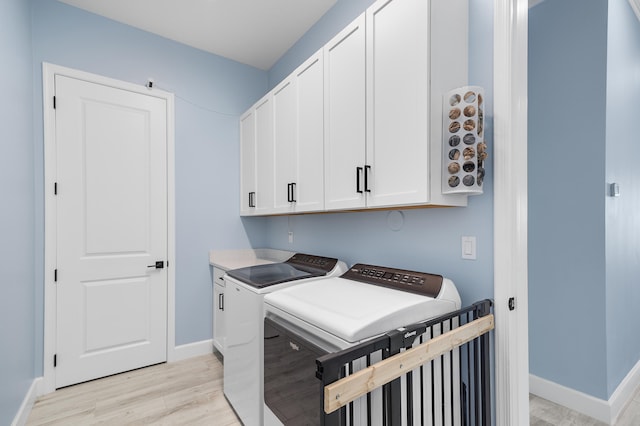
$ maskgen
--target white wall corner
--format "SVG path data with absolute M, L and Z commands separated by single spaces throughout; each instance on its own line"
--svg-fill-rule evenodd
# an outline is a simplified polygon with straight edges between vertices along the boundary
M 31 412 L 33 406 L 37 398 L 43 394 L 43 385 L 44 381 L 43 377 L 39 377 L 34 379 L 29 389 L 26 394 L 20 407 L 14 419 L 11 424 L 11 426 L 21 426 L 26 425 L 29 416 Z
M 636 390 L 640 385 L 640 360 L 627 375 L 616 389 L 608 400 L 603 400 L 531 374 L 529 381 L 531 393 L 545 399 L 596 419 L 610 425 L 614 425 L 622 412 L 631 401 Z
M 213 353 L 213 340 L 211 339 L 201 341 L 178 346 L 177 345 L 173 351 L 172 356 L 168 357 L 168 362 L 175 362 L 183 360 L 190 358 L 204 355 Z

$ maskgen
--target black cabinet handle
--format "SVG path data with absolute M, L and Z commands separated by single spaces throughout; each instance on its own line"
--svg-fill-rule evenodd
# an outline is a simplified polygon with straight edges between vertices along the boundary
M 291 198 L 290 202 L 295 202 L 297 201 L 295 197 L 295 193 L 296 183 L 294 182 L 290 184 L 291 188 Z
M 224 294 L 222 293 L 220 294 L 219 295 L 219 310 L 224 311 Z
M 255 192 L 249 192 L 249 207 L 256 207 L 255 204 Z
M 369 190 L 368 180 L 368 176 L 370 172 L 371 168 L 371 166 L 367 165 L 365 165 L 364 172 L 364 191 L 367 192 L 371 192 L 370 188 Z
M 289 183 L 287 185 L 287 200 L 288 202 L 292 202 L 292 194 L 291 196 L 292 190 L 292 185 L 293 184 Z
M 363 193 L 363 192 L 360 187 L 360 177 L 363 170 L 363 168 L 361 167 L 356 167 L 356 192 L 359 193 Z

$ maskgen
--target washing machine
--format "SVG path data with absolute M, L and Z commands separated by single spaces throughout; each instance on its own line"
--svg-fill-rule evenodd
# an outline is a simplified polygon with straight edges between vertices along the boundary
M 263 425 L 263 298 L 268 294 L 294 286 L 342 275 L 347 269 L 346 264 L 338 259 L 297 253 L 284 262 L 259 265 L 228 271 L 225 276 L 225 313 L 226 347 L 224 359 L 224 394 L 240 419 L 247 426 Z
M 426 321 L 459 310 L 461 306 L 460 296 L 453 282 L 439 275 L 356 263 L 344 275 L 289 288 L 267 295 L 264 300 L 265 317 L 264 322 L 264 421 L 267 426 L 320 424 L 321 397 L 322 393 L 321 382 L 315 377 L 316 359 L 323 355 L 349 348 L 398 328 Z M 347 425 L 382 425 L 382 407 L 356 401 Z M 436 401 L 437 404 L 460 404 L 453 397 L 448 400 Z M 367 365 L 352 365 L 353 372 Z M 450 364 L 436 367 L 453 370 Z M 440 424 L 454 423 L 452 418 Z M 448 395 L 455 395 L 455 389 Z M 457 386 L 449 382 L 448 386 Z

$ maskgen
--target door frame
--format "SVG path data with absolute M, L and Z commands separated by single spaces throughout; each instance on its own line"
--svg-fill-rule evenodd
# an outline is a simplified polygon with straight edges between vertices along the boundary
M 55 76 L 59 75 L 141 94 L 153 96 L 165 100 L 167 108 L 167 259 L 169 266 L 167 270 L 167 337 L 166 346 L 167 362 L 175 360 L 175 202 L 175 113 L 174 94 L 156 89 L 151 90 L 143 86 L 44 62 L 42 66 L 43 90 L 44 171 L 44 318 L 43 375 L 42 393 L 46 394 L 55 391 L 55 370 L 53 364 L 53 358 L 56 350 L 57 332 L 56 318 L 57 314 L 57 288 L 54 281 L 54 271 L 56 267 L 56 257 L 57 237 L 56 232 L 57 210 L 54 188 L 57 167 L 56 128 L 53 100 L 55 92 Z
M 527 140 L 528 74 L 528 0 L 494 0 L 494 7 L 494 237 L 494 309 L 496 322 L 495 333 L 495 381 L 496 425 L 529 425 L 528 300 L 528 262 L 527 239 L 528 225 Z M 509 308 L 509 298 L 514 298 L 514 310 Z

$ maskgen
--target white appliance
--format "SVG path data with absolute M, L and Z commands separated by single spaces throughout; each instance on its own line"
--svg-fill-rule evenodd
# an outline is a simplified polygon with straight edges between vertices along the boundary
M 248 426 L 263 425 L 263 299 L 266 294 L 292 286 L 343 274 L 347 269 L 346 264 L 336 259 L 297 253 L 285 262 L 254 266 L 228 271 L 225 277 L 225 313 L 226 343 L 224 363 L 224 394 L 243 423 Z
M 357 264 L 342 276 L 292 287 L 265 296 L 264 348 L 264 415 L 265 425 L 277 425 L 320 424 L 320 408 L 321 382 L 315 378 L 315 359 L 322 355 L 348 348 L 397 328 L 429 320 L 460 309 L 461 301 L 454 283 L 443 276 L 369 265 Z M 367 408 L 356 400 L 352 425 L 367 424 Z M 370 424 L 379 424 L 380 418 L 372 418 Z M 355 372 L 365 365 L 353 365 Z M 453 400 L 442 403 L 460 404 Z M 443 365 L 438 368 L 451 368 Z

